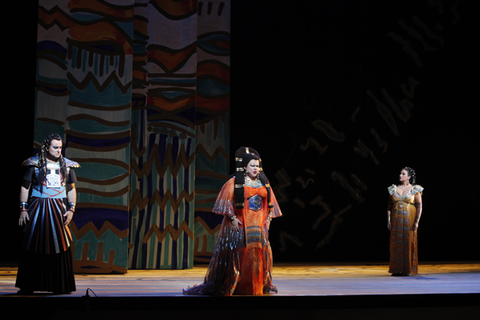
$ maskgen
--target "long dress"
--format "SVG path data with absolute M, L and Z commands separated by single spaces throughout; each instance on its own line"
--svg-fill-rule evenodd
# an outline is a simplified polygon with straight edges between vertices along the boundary
M 78 163 L 66 159 L 68 172 L 66 178 L 59 174 L 59 166 L 52 168 L 47 167 L 48 171 L 57 170 L 57 174 L 47 175 L 46 183 L 40 183 L 37 179 L 39 171 L 38 164 L 38 156 L 26 160 L 23 165 L 29 168 L 24 176 L 24 183 L 32 186 L 28 206 L 29 219 L 24 231 L 23 252 L 20 259 L 17 275 L 16 284 L 23 292 L 44 291 L 53 292 L 57 294 L 69 293 L 76 290 L 71 253 L 71 244 L 72 240 L 69 227 L 64 225 L 64 215 L 66 211 L 66 196 L 67 185 L 77 182 L 73 167 L 78 167 Z M 50 183 L 60 185 L 50 185 Z
M 417 230 L 413 230 L 416 217 L 415 194 L 423 192 L 424 188 L 418 185 L 414 185 L 409 192 L 404 195 L 398 195 L 397 186 L 393 185 L 387 188 L 390 195 L 389 204 L 389 209 L 391 209 L 390 253 L 390 258 L 389 273 L 407 275 L 413 275 L 418 274 L 418 253 Z
M 244 187 L 245 197 L 245 204 L 243 209 L 235 208 L 234 197 L 234 178 L 231 178 L 222 188 L 214 205 L 213 212 L 224 216 L 212 257 L 204 279 L 204 283 L 183 290 L 185 295 L 212 295 L 221 296 L 242 295 L 259 295 L 278 291 L 272 283 L 272 252 L 268 237 L 267 219 L 281 216 L 282 214 L 272 191 L 271 200 L 273 208 L 269 209 L 267 203 L 267 189 L 258 180 L 257 185 Z M 232 228 L 231 218 L 235 214 L 242 224 L 241 230 L 237 231 Z

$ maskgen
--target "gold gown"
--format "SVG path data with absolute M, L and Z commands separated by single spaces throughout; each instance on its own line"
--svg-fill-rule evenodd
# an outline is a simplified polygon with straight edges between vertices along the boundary
M 390 256 L 390 262 L 389 273 L 407 275 L 414 275 L 418 273 L 418 257 L 417 234 L 417 230 L 413 230 L 416 217 L 415 196 L 418 192 L 422 195 L 424 188 L 418 185 L 414 185 L 410 191 L 404 195 L 399 195 L 396 186 L 392 185 L 387 189 L 390 195 L 389 204 L 389 210 L 391 210 Z

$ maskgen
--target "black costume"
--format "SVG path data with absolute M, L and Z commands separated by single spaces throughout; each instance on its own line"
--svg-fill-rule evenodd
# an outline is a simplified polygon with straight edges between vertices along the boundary
M 47 170 L 44 181 L 39 181 L 39 158 L 37 156 L 25 160 L 22 165 L 27 167 L 23 182 L 23 187 L 31 192 L 28 204 L 28 210 L 29 220 L 25 227 L 25 235 L 22 247 L 24 251 L 20 260 L 17 276 L 16 285 L 25 293 L 36 291 L 47 291 L 57 293 L 69 293 L 76 290 L 73 270 L 71 250 L 70 249 L 72 240 L 69 227 L 64 225 L 64 215 L 67 209 L 67 193 L 76 181 L 76 177 L 73 168 L 79 167 L 78 163 L 64 158 L 66 166 L 66 176 L 64 177 L 58 161 L 47 164 Z

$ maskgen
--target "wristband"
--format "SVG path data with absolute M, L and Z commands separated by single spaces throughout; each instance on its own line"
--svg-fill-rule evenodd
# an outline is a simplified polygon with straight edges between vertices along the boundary
M 20 202 L 20 211 L 28 211 L 28 208 L 27 210 L 28 203 L 26 202 Z

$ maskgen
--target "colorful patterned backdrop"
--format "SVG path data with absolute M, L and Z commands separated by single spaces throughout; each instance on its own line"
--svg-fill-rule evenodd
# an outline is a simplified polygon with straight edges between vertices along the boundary
M 208 226 L 208 220 L 197 217 L 194 231 L 195 206 L 200 206 L 200 212 L 211 205 L 211 197 L 228 171 L 229 80 L 229 4 L 222 2 L 173 1 L 119 0 L 112 2 L 97 0 L 64 1 L 56 0 L 40 0 L 37 49 L 36 105 L 34 141 L 38 145 L 49 132 L 64 133 L 65 155 L 81 164 L 77 172 L 78 205 L 72 226 L 75 272 L 126 272 L 128 268 L 193 268 L 195 230 L 214 238 L 215 226 L 204 228 L 198 226 Z M 200 176 L 195 180 L 196 168 Z M 196 191 L 199 195 L 195 202 Z
M 198 19 L 199 19 L 198 38 L 197 97 L 197 105 L 196 132 L 197 138 L 196 157 L 195 222 L 194 228 L 195 242 L 195 262 L 209 262 L 221 221 L 220 217 L 212 213 L 213 204 L 219 191 L 228 178 L 229 172 L 230 108 L 230 1 L 210 1 L 208 2 L 199 2 Z

